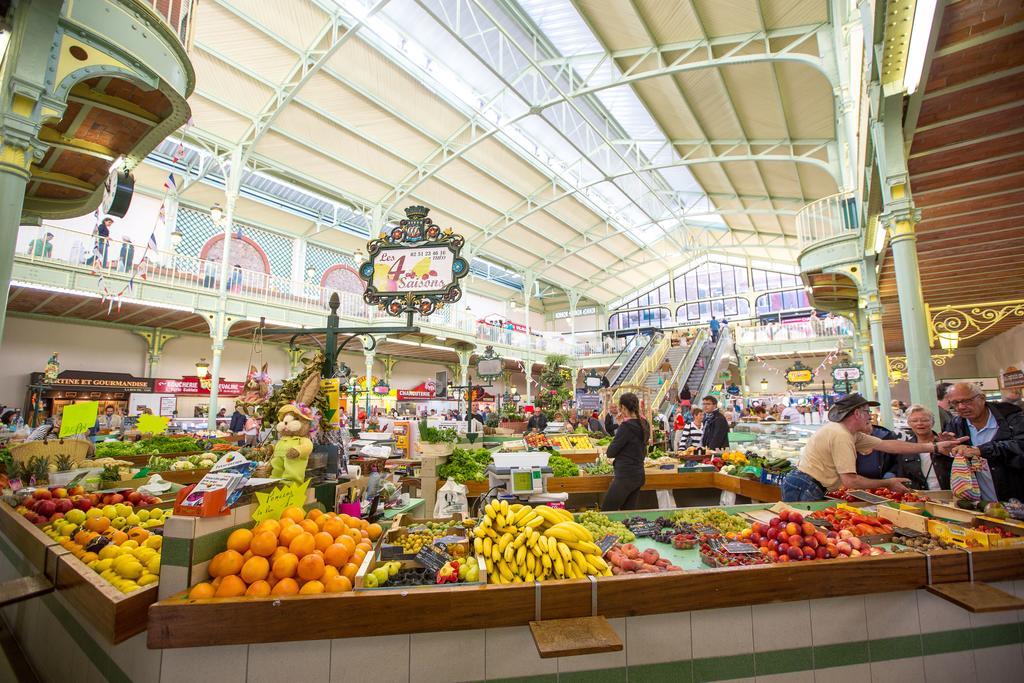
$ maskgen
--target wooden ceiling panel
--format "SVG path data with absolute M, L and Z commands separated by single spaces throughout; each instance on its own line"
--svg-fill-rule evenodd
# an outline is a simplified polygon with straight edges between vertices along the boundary
M 173 106 L 168 97 L 158 90 L 143 89 L 134 83 L 123 79 L 114 78 L 109 81 L 104 89 L 105 94 L 128 101 L 163 119 L 170 115 Z
M 1019 192 L 1024 183 L 1024 78 L 1024 3 L 966 0 L 946 5 L 935 56 L 927 82 L 908 162 L 915 205 L 923 212 L 917 228 L 917 249 L 922 290 L 926 302 L 933 308 L 949 305 L 965 305 L 1020 298 L 1024 279 L 1024 204 Z M 885 259 L 879 278 L 879 290 L 885 310 L 883 320 L 888 350 L 899 351 L 903 346 L 897 284 L 891 254 Z M 964 347 L 974 346 L 1022 322 L 1013 318 L 961 343 Z
M 31 195 L 35 197 L 51 199 L 80 199 L 91 193 L 86 191 L 55 185 L 51 183 L 39 182 L 31 191 Z

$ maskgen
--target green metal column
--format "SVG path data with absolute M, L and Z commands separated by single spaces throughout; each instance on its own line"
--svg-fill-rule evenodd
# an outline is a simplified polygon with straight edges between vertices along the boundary
M 912 403 L 924 405 L 937 415 L 934 373 L 931 356 L 929 328 L 922 293 L 916 246 L 916 225 L 920 215 L 919 210 L 909 209 L 889 213 L 883 217 L 889 233 L 896 279 L 911 398 Z
M 856 333 L 853 338 L 858 360 L 863 378 L 860 383 L 860 394 L 868 400 L 874 400 L 874 373 L 871 368 L 871 354 L 870 331 L 867 322 L 867 314 L 863 312 L 857 316 Z
M 0 162 L 0 341 L 2 341 L 10 283 L 12 275 L 14 258 L 28 173 L 27 168 L 18 173 L 15 164 L 6 163 L 10 152 L 17 152 L 14 148 L 5 146 L 3 150 L 3 162 Z
M 877 395 L 876 399 L 880 404 L 880 424 L 891 429 L 893 425 L 893 417 L 891 405 L 891 395 L 883 329 L 882 324 L 882 306 L 875 301 L 868 305 L 867 312 L 869 321 L 874 364 L 877 380 Z
M 226 208 L 224 214 L 224 232 L 216 317 L 212 324 L 211 335 L 213 340 L 212 347 L 211 380 L 208 422 L 208 427 L 212 432 L 216 427 L 216 415 L 219 410 L 219 390 L 220 372 L 224 341 L 228 335 L 231 325 L 227 318 L 228 283 L 233 273 L 230 257 L 232 238 L 234 213 L 244 164 L 241 147 L 236 147 L 232 152 L 230 166 L 225 190 L 226 196 Z
M 43 114 L 59 116 L 62 104 L 51 97 L 48 88 L 53 69 L 51 52 L 60 17 L 62 3 L 57 0 L 36 0 L 32 2 L 15 3 L 10 15 L 9 40 L 0 70 L 0 342 L 2 339 L 17 239 L 24 206 L 24 198 L 32 164 L 43 157 L 46 147 L 37 138 Z

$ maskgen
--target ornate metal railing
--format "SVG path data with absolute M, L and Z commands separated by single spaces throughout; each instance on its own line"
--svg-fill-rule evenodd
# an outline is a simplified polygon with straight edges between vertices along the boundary
M 857 233 L 860 229 L 859 207 L 854 193 L 849 192 L 832 195 L 808 204 L 797 213 L 796 224 L 799 246 L 801 250 L 818 242 L 837 237 Z

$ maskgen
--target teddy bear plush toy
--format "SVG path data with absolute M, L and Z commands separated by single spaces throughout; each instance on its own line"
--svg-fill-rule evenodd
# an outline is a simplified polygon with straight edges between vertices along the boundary
M 308 461 L 313 449 L 313 443 L 310 437 L 319 419 L 311 405 L 319 384 L 319 375 L 313 374 L 307 379 L 294 402 L 285 405 L 279 408 L 276 429 L 278 437 L 270 462 L 271 466 L 271 477 L 299 483 L 305 480 Z

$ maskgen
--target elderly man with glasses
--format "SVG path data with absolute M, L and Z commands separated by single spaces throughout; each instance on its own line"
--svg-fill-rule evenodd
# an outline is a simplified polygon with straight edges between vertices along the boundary
M 978 477 L 983 500 L 1007 500 L 1012 497 L 1024 500 L 1024 412 L 1013 404 L 1001 402 L 987 402 L 977 386 L 970 383 L 962 382 L 952 385 L 946 396 L 950 409 L 955 413 L 946 428 L 956 437 L 969 437 L 969 443 L 954 448 L 951 454 L 955 456 L 960 455 L 970 458 L 983 458 L 987 461 L 991 475 L 991 482 L 985 476 Z

